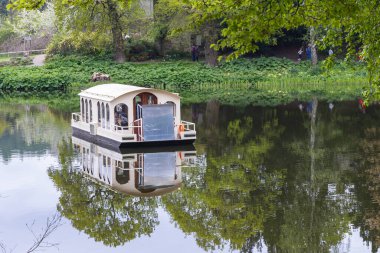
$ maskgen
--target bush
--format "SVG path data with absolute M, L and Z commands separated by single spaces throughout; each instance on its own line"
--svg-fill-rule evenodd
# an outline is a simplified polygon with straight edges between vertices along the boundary
M 33 63 L 33 59 L 29 57 L 12 57 L 14 58 L 10 58 L 9 61 L 4 61 L 0 62 L 0 67 L 7 66 L 20 66 L 31 65 Z
M 15 57 L 10 59 L 10 64 L 14 66 L 18 66 L 31 65 L 33 63 L 33 59 L 29 57 Z
M 144 61 L 152 59 L 157 57 L 158 54 L 156 48 L 155 49 L 154 43 L 144 40 L 135 40 L 131 39 L 133 40 L 128 41 L 126 47 L 126 51 L 127 59 L 130 61 Z
M 0 73 L 0 90 L 7 92 L 13 92 L 17 91 L 28 92 L 32 91 L 36 92 L 45 91 L 63 91 L 67 90 L 69 84 L 73 81 L 73 77 L 68 73 L 57 71 L 53 71 L 45 70 L 41 68 L 32 67 L 28 68 L 18 67 L 4 67 Z
M 65 56 L 73 54 L 93 55 L 94 54 L 109 54 L 112 47 L 110 39 L 104 36 L 98 34 L 94 32 L 87 33 L 74 33 L 67 35 L 56 35 L 52 40 L 47 49 L 47 55 L 61 55 Z

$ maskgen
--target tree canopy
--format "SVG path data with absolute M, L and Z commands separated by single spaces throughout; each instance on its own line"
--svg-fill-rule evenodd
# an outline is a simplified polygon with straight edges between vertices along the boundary
M 213 45 L 216 49 L 231 48 L 235 50 L 227 57 L 235 58 L 258 49 L 257 43 L 275 43 L 275 36 L 279 34 L 282 29 L 290 29 L 302 26 L 311 27 L 321 27 L 327 31 L 319 43 L 320 47 L 335 46 L 344 47 L 348 58 L 356 57 L 359 53 L 368 64 L 369 80 L 371 87 L 376 89 L 370 89 L 368 95 L 379 97 L 377 88 L 380 82 L 380 75 L 377 70 L 380 65 L 380 43 L 378 39 L 380 32 L 379 24 L 380 20 L 380 6 L 376 0 L 353 0 L 343 1 L 329 0 L 325 1 L 319 0 L 292 0 L 276 1 L 272 0 L 266 1 L 255 0 L 251 1 L 217 0 L 188 0 L 198 18 L 199 22 L 207 22 L 211 20 L 219 20 L 222 25 L 220 41 Z

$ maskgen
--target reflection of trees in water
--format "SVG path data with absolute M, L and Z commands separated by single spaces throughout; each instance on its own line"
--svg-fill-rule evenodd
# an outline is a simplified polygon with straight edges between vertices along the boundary
M 216 250 L 229 247 L 244 252 L 249 252 L 265 243 L 271 252 L 327 252 L 339 246 L 351 223 L 360 228 L 363 239 L 372 242 L 375 250 L 379 239 L 379 222 L 378 181 L 377 150 L 375 141 L 378 134 L 372 133 L 369 127 L 377 124 L 375 119 L 364 122 L 350 111 L 340 111 L 339 104 L 333 109 L 337 112 L 328 113 L 322 102 L 315 108 L 314 119 L 299 111 L 272 109 L 255 112 L 242 112 L 228 118 L 225 113 L 219 113 L 219 120 L 215 122 L 213 131 L 220 134 L 208 142 L 204 140 L 213 137 L 212 131 L 198 131 L 201 143 L 208 143 L 203 147 L 208 166 L 201 168 L 182 168 L 183 186 L 180 191 L 162 197 L 162 203 L 180 229 L 185 233 L 194 235 L 200 247 L 207 250 Z M 50 175 L 62 194 L 59 207 L 63 215 L 73 221 L 73 226 L 108 245 L 119 245 L 143 234 L 149 235 L 157 224 L 156 203 L 154 199 L 131 198 L 108 190 L 76 173 L 71 173 L 72 155 L 69 144 L 61 144 L 60 149 L 61 170 L 49 170 Z M 358 163 L 363 157 L 367 157 L 359 178 L 355 175 Z M 362 143 L 362 153 L 358 153 L 360 143 Z M 140 227 L 130 222 L 135 219 Z M 362 131 L 368 127 L 365 137 Z M 221 106 L 220 111 L 229 111 Z
M 270 252 L 327 252 L 338 249 L 352 222 L 352 215 L 356 210 L 357 200 L 353 194 L 354 188 L 351 176 L 355 171 L 356 161 L 361 158 L 356 145 L 361 141 L 363 126 L 361 116 L 355 115 L 355 110 L 344 104 L 335 106 L 334 111 L 330 112 L 325 104 L 312 101 L 310 115 L 295 109 L 284 108 L 278 109 L 248 109 L 243 113 L 220 107 L 219 119 L 213 132 L 199 131 L 199 142 L 208 144 L 204 148 L 207 159 L 207 168 L 195 170 L 183 170 L 183 186 L 181 191 L 163 198 L 163 202 L 180 228 L 187 233 L 194 233 L 199 245 L 205 249 L 211 250 L 228 246 L 243 252 L 252 252 L 254 247 L 260 247 L 264 242 L 268 247 Z M 374 124 L 377 120 L 369 118 L 369 124 Z M 245 117 L 253 114 L 253 118 Z M 219 137 L 212 134 L 218 133 Z
M 334 115 L 323 113 L 318 113 L 318 102 L 313 99 L 309 117 L 302 118 L 304 129 L 298 129 L 303 133 L 282 143 L 286 147 L 282 152 L 284 157 L 291 161 L 287 167 L 286 198 L 281 200 L 275 219 L 269 221 L 263 234 L 270 249 L 275 252 L 328 252 L 342 241 L 345 235 L 349 230 L 350 214 L 355 204 L 353 197 L 348 191 L 352 185 L 346 179 L 345 175 L 351 168 L 344 167 L 354 159 L 349 152 L 352 146 L 353 137 L 347 137 L 344 131 L 338 130 L 343 128 L 337 126 L 342 123 L 346 124 L 349 119 L 344 117 L 338 118 Z M 284 162 L 283 158 L 279 162 Z
M 157 211 L 156 213 L 157 201 L 155 198 L 140 198 L 128 196 L 112 190 L 88 178 L 84 175 L 78 172 L 72 166 L 74 160 L 72 147 L 70 141 L 63 141 L 59 146 L 61 168 L 57 169 L 51 168 L 48 172 L 50 177 L 53 181 L 57 188 L 61 193 L 57 209 L 61 214 L 72 222 L 73 227 L 84 232 L 97 241 L 100 241 L 109 246 L 118 246 L 143 235 L 150 235 L 158 224 Z
M 1 104 L 0 113 L 0 141 L 1 143 L 0 148 L 6 162 L 9 158 L 11 152 L 18 152 L 22 155 L 26 150 L 27 152 L 44 153 L 48 149 L 53 152 L 56 152 L 56 147 L 62 136 L 68 136 L 70 132 L 70 127 L 67 115 L 54 112 L 48 109 L 48 107 L 43 105 L 35 105 L 31 106 L 27 105 Z
M 53 233 L 62 225 L 61 220 L 62 216 L 57 213 L 47 218 L 44 226 L 37 232 L 34 227 L 35 221 L 30 224 L 26 224 L 27 229 L 30 231 L 33 236 L 33 240 L 30 247 L 24 252 L 29 253 L 38 251 L 42 251 L 47 248 L 56 247 L 58 250 L 58 243 L 53 243 L 48 241 L 49 236 Z M 10 253 L 14 251 L 15 247 L 12 249 L 7 247 L 7 245 L 0 241 L 0 251 L 3 253 Z
M 364 159 L 360 165 L 359 173 L 359 177 L 355 177 L 356 181 L 355 184 L 356 190 L 355 192 L 360 200 L 358 206 L 358 213 L 355 220 L 354 225 L 360 228 L 360 234 L 366 242 L 372 243 L 372 252 L 376 252 L 380 246 L 380 169 L 380 160 L 379 156 L 380 148 L 380 143 L 379 139 L 380 135 L 380 128 L 368 125 L 367 126 L 364 133 L 365 135 L 360 144 L 363 154 Z
M 4 134 L 5 130 L 9 127 L 8 123 L 3 119 L 0 118 L 0 137 Z
M 183 187 L 180 191 L 170 195 L 163 196 L 164 205 L 180 228 L 186 233 L 194 233 L 196 239 L 199 246 L 206 250 L 215 250 L 223 248 L 227 245 L 233 249 L 242 249 L 253 240 L 257 243 L 260 238 L 260 233 L 263 229 L 266 219 L 275 213 L 276 199 L 280 196 L 284 181 L 282 170 L 268 170 L 263 163 L 263 157 L 273 146 L 273 140 L 279 137 L 282 129 L 276 125 L 276 121 L 268 122 L 263 126 L 261 135 L 256 138 L 246 139 L 252 132 L 252 118 L 248 117 L 244 119 L 232 121 L 226 129 L 219 129 L 219 132 L 228 132 L 230 145 L 226 145 L 220 156 L 214 149 L 207 149 L 207 167 L 203 170 L 183 169 Z

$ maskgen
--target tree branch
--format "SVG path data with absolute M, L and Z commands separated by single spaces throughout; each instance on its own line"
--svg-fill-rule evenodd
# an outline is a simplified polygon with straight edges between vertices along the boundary
M 35 251 L 40 248 L 44 248 L 55 247 L 59 244 L 55 243 L 50 243 L 45 240 L 58 228 L 58 227 L 62 225 L 61 222 L 62 217 L 60 214 L 56 213 L 51 218 L 47 218 L 46 224 L 47 225 L 43 228 L 41 233 L 37 235 L 33 230 L 32 228 L 34 224 L 34 222 L 30 225 L 26 224 L 28 230 L 32 233 L 34 238 L 34 242 L 32 246 L 27 250 L 27 253 L 30 253 Z

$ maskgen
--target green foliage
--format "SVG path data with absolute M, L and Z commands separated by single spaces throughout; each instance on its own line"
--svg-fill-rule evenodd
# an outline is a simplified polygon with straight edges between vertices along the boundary
M 109 37 L 106 37 L 101 34 L 94 32 L 88 32 L 84 33 L 80 32 L 78 33 L 72 33 L 65 35 L 59 35 L 55 36 L 49 45 L 47 49 L 47 54 L 52 55 L 62 55 L 81 54 L 85 55 L 102 54 L 109 54 L 112 43 Z
M 19 66 L 30 65 L 33 63 L 33 59 L 30 57 L 15 57 L 11 58 L 6 58 L 0 59 L 0 67 L 3 66 Z
M 0 20 L 0 44 L 1 44 L 8 39 L 14 36 L 15 34 L 14 30 L 12 26 L 9 22 Z
M 199 63 L 183 61 L 132 63 L 117 64 L 103 56 L 95 57 L 72 56 L 68 57 L 61 57 L 55 56 L 48 61 L 45 66 L 37 68 L 4 68 L 0 74 L 0 89 L 4 91 L 46 91 L 63 90 L 68 91 L 75 102 L 76 94 L 82 89 L 95 85 L 94 83 L 89 83 L 89 79 L 93 72 L 102 72 L 110 75 L 113 82 L 122 83 L 139 86 L 158 88 L 180 93 L 183 98 L 184 102 L 201 102 L 215 99 L 228 104 L 253 104 L 274 105 L 290 102 L 296 99 L 305 101 L 316 95 L 321 99 L 332 100 L 352 100 L 361 95 L 366 76 L 364 67 L 360 64 L 348 64 L 344 62 L 338 62 L 329 72 L 325 72 L 321 69 L 310 71 L 310 66 L 308 62 L 297 64 L 289 60 L 273 58 L 243 59 L 225 63 L 216 68 L 211 68 Z
M 221 34 L 222 38 L 212 47 L 216 49 L 230 48 L 234 49 L 227 59 L 233 59 L 250 52 L 257 51 L 259 43 L 268 44 L 275 44 L 277 36 L 285 29 L 289 30 L 301 27 L 308 27 L 314 31 L 319 35 L 323 35 L 317 43 L 324 48 L 331 46 L 346 54 L 347 58 L 351 58 L 360 53 L 367 65 L 369 85 L 366 93 L 368 98 L 380 99 L 380 74 L 378 70 L 380 65 L 380 43 L 378 39 L 380 33 L 379 20 L 379 15 L 375 15 L 380 11 L 380 6 L 376 0 L 358 0 L 338 1 L 334 0 L 324 1 L 315 0 L 311 1 L 301 1 L 285 0 L 280 3 L 276 1 L 238 1 L 228 0 L 224 1 L 204 0 L 187 0 L 193 8 L 193 17 L 199 24 L 206 24 L 217 19 L 222 26 Z
M 33 63 L 33 59 L 30 57 L 13 57 L 15 58 L 10 58 L 10 61 L 11 65 L 16 66 L 29 65 Z
M 26 92 L 31 91 L 39 92 L 40 91 L 65 91 L 68 87 L 75 79 L 70 73 L 61 72 L 58 70 L 40 69 L 36 67 L 31 67 L 27 68 L 21 67 L 4 67 L 0 73 L 0 89 L 4 92 L 17 92 L 22 91 Z

